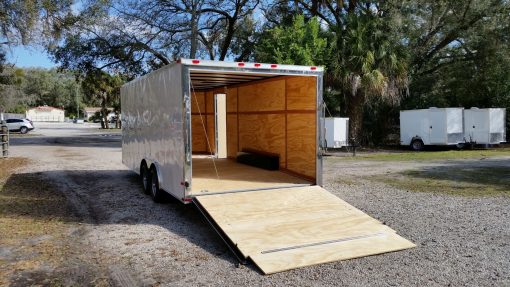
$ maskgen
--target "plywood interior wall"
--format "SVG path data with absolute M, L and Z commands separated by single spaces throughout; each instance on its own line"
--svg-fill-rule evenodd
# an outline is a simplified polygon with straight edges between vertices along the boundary
M 237 108 L 238 88 L 228 88 L 227 91 L 227 156 L 230 158 L 234 158 L 237 156 L 238 148 L 238 121 Z
M 214 96 L 213 92 L 192 92 L 191 112 L 192 132 L 192 153 L 210 153 L 215 150 L 215 131 L 214 124 L 215 126 L 214 107 Z M 207 130 L 207 137 L 206 136 L 206 132 Z M 208 145 L 207 138 L 209 143 Z
M 283 76 L 230 87 L 226 89 L 217 89 L 204 92 L 196 92 L 196 94 L 202 115 L 206 122 L 207 132 L 212 149 L 214 152 L 214 136 L 215 132 L 214 119 L 214 93 L 227 93 L 227 157 L 235 158 L 238 152 L 247 149 L 279 155 L 281 169 L 309 179 L 315 179 L 316 173 L 316 98 L 316 78 L 301 76 Z M 210 153 L 205 140 L 205 134 L 196 108 L 192 109 L 193 152 L 197 153 L 204 152 Z

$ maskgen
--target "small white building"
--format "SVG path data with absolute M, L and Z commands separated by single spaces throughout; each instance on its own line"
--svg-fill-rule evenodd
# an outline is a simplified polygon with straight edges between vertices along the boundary
M 95 115 L 95 113 L 100 111 L 102 109 L 99 107 L 85 107 L 83 111 L 83 119 L 87 121 L 89 121 L 91 117 Z
M 83 119 L 87 121 L 90 121 L 90 118 L 96 114 L 96 113 L 101 111 L 101 107 L 87 107 L 85 108 L 84 109 L 84 114 Z M 115 113 L 113 112 L 109 112 L 107 118 L 110 121 L 114 116 L 115 118 Z M 110 111 L 114 110 L 111 108 L 110 108 L 106 108 Z
M 26 111 L 26 118 L 31 120 L 34 122 L 64 122 L 65 114 L 65 110 L 49 106 L 39 106 L 30 109 Z

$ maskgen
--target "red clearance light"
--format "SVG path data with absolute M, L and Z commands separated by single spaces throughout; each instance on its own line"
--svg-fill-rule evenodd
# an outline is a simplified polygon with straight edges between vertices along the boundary
M 186 202 L 192 202 L 193 199 L 191 198 L 183 198 L 183 201 Z
M 316 70 L 318 68 L 314 66 L 313 66 L 309 68 L 312 70 Z
M 238 65 L 240 67 L 244 67 L 245 65 L 245 63 L 241 62 L 239 62 Z
M 259 63 L 255 63 L 254 65 L 255 67 L 259 67 L 262 65 Z
M 199 64 L 200 62 L 200 61 L 195 59 L 191 61 L 193 62 L 191 63 L 195 64 Z
M 271 68 L 277 68 L 277 65 L 275 64 L 271 64 Z

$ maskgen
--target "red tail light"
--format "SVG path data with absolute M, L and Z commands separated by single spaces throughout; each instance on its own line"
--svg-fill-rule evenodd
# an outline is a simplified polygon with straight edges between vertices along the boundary
M 195 59 L 191 61 L 193 62 L 191 63 L 195 64 L 199 64 L 200 62 L 200 61 Z
M 275 64 L 271 64 L 271 66 L 269 67 L 273 68 L 277 68 L 277 65 Z
M 238 65 L 240 67 L 244 67 L 245 65 L 245 63 L 241 62 L 239 62 Z
M 259 67 L 262 65 L 260 63 L 256 63 L 255 62 L 254 67 Z
M 313 66 L 309 68 L 312 70 L 316 70 L 318 68 L 314 66 Z

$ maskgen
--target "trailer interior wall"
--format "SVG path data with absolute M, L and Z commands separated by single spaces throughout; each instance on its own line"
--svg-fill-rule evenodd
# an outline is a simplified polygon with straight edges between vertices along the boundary
M 228 158 L 235 159 L 239 151 L 248 150 L 278 155 L 280 162 L 280 170 L 305 178 L 315 184 L 316 174 L 317 144 L 317 81 L 315 76 L 280 76 L 231 86 L 203 91 L 192 91 L 192 150 L 194 154 L 214 153 L 215 147 L 215 129 L 214 94 L 225 93 L 227 97 L 227 152 Z

